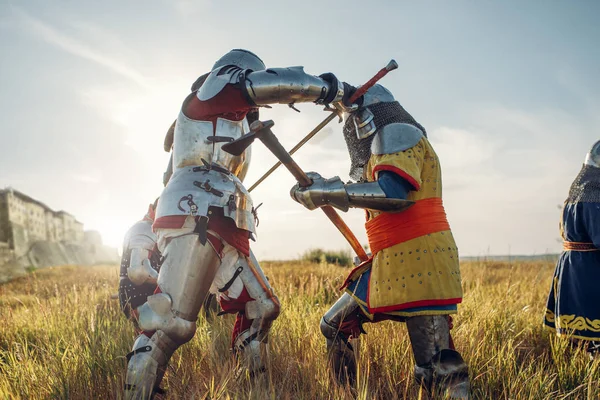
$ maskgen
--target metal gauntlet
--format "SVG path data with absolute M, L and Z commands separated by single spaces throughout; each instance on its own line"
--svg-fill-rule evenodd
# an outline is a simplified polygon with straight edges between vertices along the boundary
M 331 102 L 341 101 L 344 94 L 344 85 L 337 81 L 334 87 L 322 78 L 305 73 L 302 66 L 297 67 L 281 68 L 271 68 L 266 70 L 253 72 L 249 73 L 245 78 L 245 86 L 249 97 L 256 105 L 281 104 L 292 104 L 298 102 L 309 102 L 322 103 L 327 99 L 332 99 Z
M 129 278 L 134 285 L 141 285 L 147 283 L 151 283 L 156 284 L 158 277 L 158 272 L 152 267 L 150 259 L 151 255 L 150 250 L 142 248 L 134 248 L 131 250 L 130 265 L 127 269 L 127 274 Z
M 414 202 L 402 199 L 392 198 L 388 198 L 385 193 L 377 182 L 353 183 L 345 185 L 338 176 L 326 180 L 316 173 L 312 172 L 307 174 L 313 181 L 313 185 L 303 188 L 297 185 L 292 188 L 291 195 L 293 199 L 302 204 L 310 210 L 327 205 L 346 211 L 350 208 L 366 208 L 380 211 L 393 212 L 402 211 L 411 206 Z

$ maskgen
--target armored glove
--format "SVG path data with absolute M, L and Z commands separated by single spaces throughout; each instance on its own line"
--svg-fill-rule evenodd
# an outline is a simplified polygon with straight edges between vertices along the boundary
M 307 175 L 313 181 L 312 185 L 305 187 L 300 187 L 298 183 L 292 188 L 290 194 L 293 199 L 310 210 L 327 205 L 333 206 L 343 211 L 348 211 L 349 207 L 349 199 L 344 185 L 340 178 L 336 176 L 330 179 L 325 179 L 315 172 L 308 172 Z
M 327 94 L 322 101 L 325 104 L 332 104 L 343 111 L 348 112 L 352 111 L 359 107 L 362 100 L 352 103 L 349 100 L 352 95 L 357 89 L 357 88 L 345 82 L 340 81 L 333 73 L 326 73 L 319 76 L 321 78 L 329 84 L 332 89 Z M 335 88 L 339 90 L 336 92 Z
M 378 181 L 351 183 L 344 184 L 338 176 L 328 179 L 324 179 L 318 173 L 310 172 L 306 174 L 313 180 L 312 185 L 305 187 L 300 187 L 298 183 L 292 188 L 290 193 L 292 198 L 310 210 L 327 205 L 335 207 L 343 211 L 347 211 L 350 207 L 376 210 L 386 212 L 399 212 L 404 210 L 413 205 L 414 202 L 405 199 L 407 191 L 402 192 L 404 195 L 398 196 L 398 191 L 393 192 L 392 197 L 388 197 L 380 185 Z

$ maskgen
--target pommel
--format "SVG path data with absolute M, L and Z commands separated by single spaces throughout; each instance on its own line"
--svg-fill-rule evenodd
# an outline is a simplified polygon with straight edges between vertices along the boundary
M 392 58 L 385 68 L 385 70 L 389 72 L 390 71 L 394 70 L 398 68 L 398 63 L 394 60 Z

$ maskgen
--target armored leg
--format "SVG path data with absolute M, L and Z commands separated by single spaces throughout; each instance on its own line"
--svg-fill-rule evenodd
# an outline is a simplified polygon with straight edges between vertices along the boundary
M 239 355 L 241 360 L 252 376 L 265 370 L 265 359 L 267 350 L 268 334 L 274 320 L 278 317 L 280 310 L 280 304 L 262 270 L 253 254 L 249 257 L 240 256 L 238 263 L 239 278 L 251 300 L 245 303 L 243 318 L 248 322 L 240 324 L 241 329 L 233 340 L 234 351 Z
M 361 332 L 361 315 L 359 307 L 355 300 L 349 294 L 345 293 L 338 300 L 326 313 L 321 320 L 320 326 L 322 334 L 325 336 L 327 342 L 328 358 L 329 365 L 339 383 L 343 385 L 348 384 L 354 386 L 356 382 L 356 349 L 349 341 L 350 337 L 357 339 Z
M 406 322 L 415 360 L 415 379 L 429 390 L 436 388 L 443 390 L 450 399 L 469 399 L 469 388 L 468 367 L 458 352 L 450 349 L 449 343 L 450 339 L 448 321 L 447 316 L 419 316 L 408 318 Z
M 178 347 L 191 340 L 195 333 L 197 316 L 206 297 L 220 263 L 218 255 L 208 242 L 203 246 L 196 235 L 189 234 L 172 238 L 162 252 L 165 258 L 158 277 L 158 286 L 161 292 L 148 297 L 147 302 L 138 308 L 139 314 L 139 326 L 146 332 L 155 332 L 149 339 L 142 335 L 137 339 L 129 358 L 125 389 L 125 399 L 150 399 L 158 389 L 169 359 Z

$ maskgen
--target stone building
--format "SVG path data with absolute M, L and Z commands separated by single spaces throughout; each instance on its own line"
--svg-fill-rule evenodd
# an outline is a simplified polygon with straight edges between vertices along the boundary
M 11 188 L 0 190 L 0 243 L 4 243 L 8 248 L 14 252 L 15 257 L 19 257 L 27 253 L 33 244 L 40 241 L 82 243 L 84 236 L 83 224 L 75 219 L 72 215 L 64 211 L 56 212 L 43 203 Z

